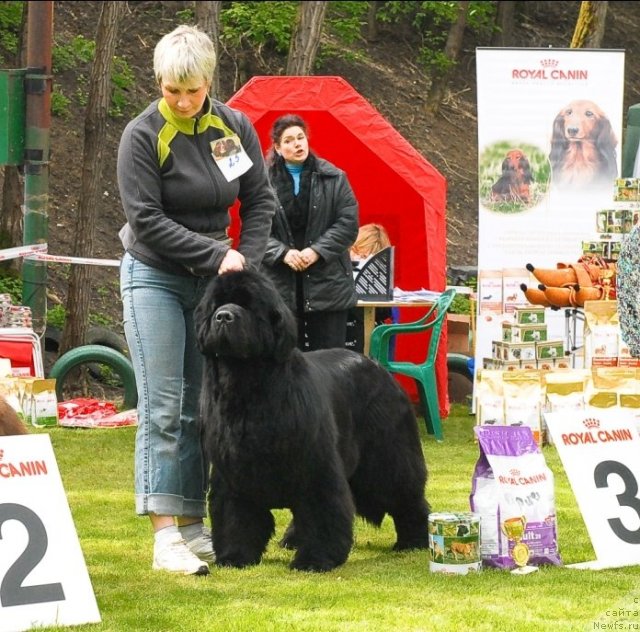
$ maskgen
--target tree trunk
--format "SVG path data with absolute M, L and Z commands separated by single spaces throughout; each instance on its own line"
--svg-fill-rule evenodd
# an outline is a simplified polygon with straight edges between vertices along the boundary
M 494 33 L 492 39 L 492 45 L 498 47 L 509 47 L 514 46 L 513 33 L 514 28 L 515 0 L 502 0 L 497 2 L 496 25 L 497 29 Z
M 383 2 L 379 0 L 373 0 L 369 2 L 369 8 L 367 16 L 367 36 L 366 38 L 368 42 L 375 42 L 378 38 L 378 30 L 377 13 Z
M 580 9 L 570 48 L 601 48 L 604 36 L 608 5 L 608 1 L 585 1 L 581 2 Z
M 102 169 L 102 158 L 106 134 L 106 127 L 111 91 L 111 69 L 117 41 L 119 23 L 127 7 L 126 3 L 115 1 L 103 2 L 97 29 L 95 58 L 91 70 L 88 100 L 85 116 L 85 126 L 80 197 L 75 232 L 74 255 L 78 257 L 92 257 L 94 252 L 95 223 Z M 91 265 L 78 264 L 71 267 L 67 305 L 67 317 L 59 349 L 60 355 L 73 348 L 84 344 L 86 330 L 88 325 L 89 305 L 91 290 Z
M 292 34 L 286 71 L 287 76 L 305 76 L 310 74 L 314 64 L 320 42 L 328 1 L 308 1 L 300 3 L 295 26 Z
M 221 1 L 206 0 L 208 1 L 195 1 L 195 13 L 197 24 L 203 31 L 209 35 L 213 42 L 216 54 L 216 67 L 214 74 L 210 92 L 210 96 L 215 99 L 222 100 L 220 96 L 219 63 L 219 45 Z
M 444 51 L 446 59 L 450 62 L 447 67 L 440 70 L 435 70 L 432 75 L 432 81 L 428 96 L 427 95 L 426 109 L 429 114 L 435 116 L 438 112 L 444 97 L 451 71 L 456 62 L 462 47 L 463 38 L 467 15 L 469 8 L 470 0 L 458 2 L 458 13 L 456 21 L 451 25 Z
M 0 212 L 0 248 L 13 247 L 22 243 L 23 232 L 22 215 L 22 206 L 24 202 L 24 183 L 18 166 L 6 165 L 4 169 L 4 176 L 2 190 L 2 204 Z M 16 68 L 24 68 L 26 59 L 26 55 L 28 3 L 23 3 L 20 31 L 14 63 Z M 21 259 L 7 260 L 5 267 L 15 266 L 20 267 Z

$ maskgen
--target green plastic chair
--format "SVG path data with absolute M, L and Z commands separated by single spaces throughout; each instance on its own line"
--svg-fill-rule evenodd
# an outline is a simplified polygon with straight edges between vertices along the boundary
M 369 355 L 390 372 L 404 375 L 415 379 L 428 433 L 434 435 L 436 440 L 442 441 L 443 437 L 439 407 L 439 403 L 436 379 L 435 364 L 442 328 L 445 321 L 447 311 L 456 294 L 456 290 L 451 288 L 443 292 L 424 317 L 412 323 L 381 324 L 374 328 L 371 335 Z M 405 361 L 396 361 L 391 358 L 390 344 L 394 336 L 429 332 L 425 361 L 419 364 Z

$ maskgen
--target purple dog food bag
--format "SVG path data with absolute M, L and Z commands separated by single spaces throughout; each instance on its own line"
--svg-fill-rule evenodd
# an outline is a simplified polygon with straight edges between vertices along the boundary
M 543 455 L 535 441 L 531 428 L 527 426 L 476 426 L 474 430 L 479 442 L 480 454 L 474 470 L 470 498 L 471 510 L 481 516 L 481 556 L 484 566 L 511 569 L 527 565 L 534 566 L 545 564 L 562 565 L 558 549 L 557 528 L 553 474 L 547 466 Z

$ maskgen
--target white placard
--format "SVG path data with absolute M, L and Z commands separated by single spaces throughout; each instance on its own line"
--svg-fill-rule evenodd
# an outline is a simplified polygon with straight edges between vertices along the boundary
M 0 437 L 0 632 L 21 632 L 37 626 L 72 625 L 101 622 L 100 615 L 50 440 L 48 434 Z
M 237 135 L 232 135 L 211 142 L 212 155 L 221 171 L 228 182 L 231 182 L 247 172 L 253 165 L 253 163 L 246 153 Z
M 633 414 L 620 409 L 591 409 L 581 411 L 545 413 L 547 426 L 568 477 L 582 515 L 597 558 L 597 565 L 575 565 L 579 567 L 604 568 L 640 564 L 640 446 L 640 439 Z

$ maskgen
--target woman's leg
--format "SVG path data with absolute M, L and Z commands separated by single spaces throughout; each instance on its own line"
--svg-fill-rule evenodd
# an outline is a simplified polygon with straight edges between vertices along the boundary
M 198 379 L 194 383 L 192 367 L 185 377 L 185 366 L 192 353 L 186 354 L 187 331 L 197 297 L 197 280 L 168 274 L 145 265 L 126 254 L 120 270 L 125 332 L 135 372 L 139 398 L 138 409 L 138 425 L 135 448 L 135 490 L 136 512 L 141 515 L 148 514 L 156 531 L 170 527 L 173 536 L 173 516 L 184 517 L 180 522 L 200 522 L 205 513 L 203 464 L 194 411 L 197 407 Z M 194 560 L 181 560 L 188 569 L 195 569 Z M 191 401 L 183 411 L 183 397 L 186 391 Z M 174 541 L 169 541 L 172 547 L 181 536 L 176 529 Z M 197 569 L 183 572 L 201 572 Z

